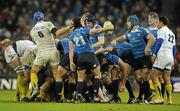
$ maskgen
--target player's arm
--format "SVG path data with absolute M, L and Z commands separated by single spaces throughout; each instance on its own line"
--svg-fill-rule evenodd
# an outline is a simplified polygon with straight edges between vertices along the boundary
M 73 57 L 74 59 L 74 49 L 75 47 L 73 39 L 74 38 L 73 34 L 70 35 L 69 48 L 69 55 L 70 65 L 70 69 L 73 71 L 75 71 L 76 65 L 75 67 L 74 61 Z
M 61 39 L 59 38 L 63 36 L 60 36 L 66 33 L 72 29 L 73 27 L 73 23 L 72 23 L 65 27 L 58 29 L 50 22 L 47 22 L 47 27 L 52 34 L 53 34 L 55 39 Z
M 152 47 L 156 40 L 154 36 L 147 30 L 143 29 L 145 28 L 140 28 L 140 29 L 142 33 L 145 38 L 146 40 L 147 38 L 147 42 L 144 52 L 146 56 L 150 55 L 150 48 Z
M 95 43 L 91 46 L 94 48 L 99 47 L 103 45 L 104 45 L 105 41 L 105 40 L 104 36 L 100 36 L 99 38 L 98 36 L 98 42 Z
M 113 51 L 113 48 L 111 47 L 107 47 L 105 48 L 100 48 L 97 50 L 95 52 L 96 55 L 100 54 L 104 52 L 109 52 Z
M 70 62 L 75 62 L 73 61 L 74 53 L 74 45 L 72 41 L 69 41 L 69 56 Z
M 69 55 L 70 65 L 70 69 L 73 71 L 75 71 L 76 66 L 75 65 L 73 60 L 74 56 L 74 45 L 72 41 L 69 41 Z
M 119 41 L 127 41 L 127 39 L 126 35 L 122 35 L 120 36 L 115 39 L 111 41 L 111 45 L 115 46 L 118 40 Z
M 115 41 L 126 41 L 127 39 L 126 35 L 121 35 L 115 39 L 117 40 Z
M 147 40 L 147 44 L 145 48 L 145 55 L 149 55 L 150 51 L 151 46 L 152 47 L 156 40 L 154 36 L 150 33 L 149 33 L 146 38 L 147 38 L 148 42 Z
M 96 28 L 90 29 L 89 34 L 89 35 L 93 35 L 99 33 L 101 33 L 109 31 L 113 31 L 114 30 L 114 26 L 110 27 L 109 27 L 94 29 Z
M 56 34 L 55 39 L 59 39 L 63 36 L 62 35 L 70 31 L 73 27 L 73 25 L 71 24 L 67 26 L 62 28 L 58 29 L 55 34 L 55 36 Z

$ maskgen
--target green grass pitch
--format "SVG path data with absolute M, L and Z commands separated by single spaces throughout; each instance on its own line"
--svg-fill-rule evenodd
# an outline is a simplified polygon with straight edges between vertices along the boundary
M 173 100 L 174 104 L 172 105 L 150 105 L 140 104 L 142 105 L 136 104 L 131 104 L 133 105 L 126 104 L 128 97 L 127 93 L 122 93 L 120 94 L 122 99 L 122 104 L 116 104 L 108 103 L 104 104 L 94 103 L 83 103 L 79 104 L 67 103 L 29 103 L 13 102 L 15 93 L 15 91 L 12 91 L 0 90 L 0 111 L 180 111 L 180 93 L 174 93 L 173 96 Z

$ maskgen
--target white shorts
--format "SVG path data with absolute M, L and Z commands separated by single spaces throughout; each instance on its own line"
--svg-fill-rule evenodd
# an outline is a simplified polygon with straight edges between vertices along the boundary
M 172 66 L 174 65 L 174 60 L 173 55 L 167 54 L 158 54 L 156 60 L 155 58 L 155 63 L 154 61 L 153 67 L 158 68 L 162 70 L 172 70 Z
M 18 55 L 15 50 L 10 44 L 9 46 L 7 46 L 4 52 L 5 59 L 8 64 L 12 62 L 17 55 L 18 57 Z
M 60 59 L 58 50 L 54 49 L 52 49 L 50 50 L 38 51 L 34 62 L 35 65 L 44 66 L 48 65 L 47 64 L 48 62 L 50 66 L 57 65 L 59 64 Z
M 35 55 L 32 51 L 31 49 L 27 49 L 24 53 L 22 59 L 22 63 L 24 66 L 28 66 L 31 67 L 34 61 L 36 56 Z

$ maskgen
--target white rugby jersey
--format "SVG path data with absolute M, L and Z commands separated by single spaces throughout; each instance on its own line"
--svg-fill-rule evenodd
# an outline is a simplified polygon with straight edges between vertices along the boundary
M 35 25 L 30 32 L 30 35 L 37 45 L 38 46 L 38 50 L 42 50 L 53 49 L 51 48 L 55 49 L 56 48 L 55 43 L 55 41 L 53 35 L 51 34 L 51 30 L 56 27 L 50 22 L 46 22 L 42 21 L 43 22 L 39 22 L 35 24 Z
M 163 40 L 163 42 L 158 52 L 158 54 L 172 54 L 173 56 L 173 47 L 176 43 L 175 42 L 175 36 L 173 32 L 166 26 L 162 27 L 162 28 L 158 30 L 158 34 L 157 39 L 160 38 L 164 39 Z
M 19 55 L 21 58 L 24 53 L 24 51 L 28 49 L 29 48 L 33 47 L 35 45 L 34 42 L 33 42 L 29 40 L 19 40 L 14 43 L 16 43 L 16 47 L 18 55 Z

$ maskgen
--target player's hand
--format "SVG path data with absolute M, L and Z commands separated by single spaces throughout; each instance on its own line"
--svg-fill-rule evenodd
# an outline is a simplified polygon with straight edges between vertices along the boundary
M 71 61 L 70 66 L 71 71 L 75 71 L 76 67 L 76 66 L 73 61 L 72 63 Z
M 156 55 L 154 54 L 152 54 L 151 60 L 153 64 L 156 58 Z
M 114 49 L 111 47 L 106 47 L 105 50 L 106 51 L 110 52 L 111 51 Z
M 144 52 L 146 56 L 149 56 L 150 54 L 150 49 L 149 48 L 145 48 Z
M 69 25 L 70 28 L 73 28 L 74 26 L 74 22 L 72 20 Z
M 178 60 L 174 59 L 174 64 L 172 66 L 172 70 L 174 70 L 176 63 L 177 65 L 177 61 Z
M 116 40 L 112 40 L 114 41 L 111 41 L 111 45 L 114 46 L 116 45 Z

